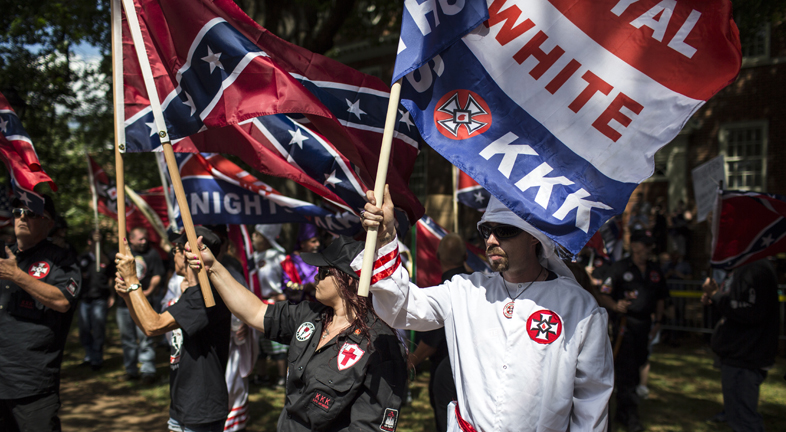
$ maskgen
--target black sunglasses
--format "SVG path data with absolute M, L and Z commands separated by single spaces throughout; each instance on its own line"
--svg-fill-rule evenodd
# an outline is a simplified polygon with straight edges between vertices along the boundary
M 33 219 L 44 218 L 47 216 L 43 215 L 38 215 L 33 211 L 29 209 L 19 208 L 14 208 L 12 211 L 13 216 L 16 218 L 20 218 L 24 215 L 29 219 Z
M 523 230 L 514 226 L 508 225 L 498 225 L 493 227 L 483 224 L 478 226 L 478 230 L 483 239 L 487 240 L 493 234 L 496 238 L 500 240 L 509 239 L 515 237 L 520 234 Z
M 320 267 L 319 266 L 318 271 L 316 278 L 317 281 L 322 280 L 323 280 L 330 275 L 330 267 Z

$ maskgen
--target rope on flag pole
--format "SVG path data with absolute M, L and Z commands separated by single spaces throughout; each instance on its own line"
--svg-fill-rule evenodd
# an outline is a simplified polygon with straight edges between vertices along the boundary
M 120 0 L 111 0 L 111 39 L 113 74 L 112 76 L 113 86 L 114 125 L 115 139 L 115 167 L 117 203 L 118 245 L 121 244 L 126 235 L 126 218 L 124 180 L 124 166 L 122 154 L 125 150 L 124 111 L 122 48 L 122 24 Z
M 134 46 L 136 51 L 154 118 L 155 123 L 162 146 L 165 158 L 180 210 L 181 219 L 191 248 L 202 263 L 201 254 L 198 253 L 197 238 L 182 183 L 177 163 L 167 130 L 161 106 L 146 51 L 133 0 L 122 0 Z M 203 264 L 198 272 L 200 286 L 206 307 L 214 307 L 215 303 L 210 286 L 209 280 Z
M 376 201 L 376 205 L 381 208 L 383 204 L 384 192 L 386 181 L 394 131 L 396 123 L 396 118 L 400 98 L 401 88 L 401 78 L 391 86 L 389 102 L 383 134 L 374 190 L 374 194 Z M 367 297 L 369 290 L 372 273 L 378 233 L 378 229 L 369 229 L 367 233 L 364 256 L 362 264 L 358 292 L 360 296 Z

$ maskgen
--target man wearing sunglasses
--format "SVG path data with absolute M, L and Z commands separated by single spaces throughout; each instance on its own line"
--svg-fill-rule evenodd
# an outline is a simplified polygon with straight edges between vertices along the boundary
M 60 406 L 59 393 L 60 370 L 64 347 L 81 285 L 81 274 L 74 255 L 47 240 L 47 236 L 54 224 L 55 206 L 51 197 L 45 195 L 44 213 L 38 215 L 17 198 L 13 203 L 14 227 L 17 243 L 9 246 L 0 244 L 5 253 L 0 262 L 0 354 L 0 431 L 32 430 L 41 431 L 60 431 L 58 412 Z
M 364 229 L 379 228 L 379 234 L 371 285 L 375 310 L 391 327 L 427 331 L 444 326 L 458 398 L 448 408 L 448 431 L 539 431 L 543 430 L 606 431 L 608 417 L 608 403 L 613 387 L 613 358 L 607 331 L 607 315 L 590 294 L 581 288 L 556 252 L 554 244 L 548 237 L 512 212 L 496 198 L 492 198 L 478 226 L 486 246 L 486 254 L 495 274 L 458 275 L 436 287 L 420 289 L 409 282 L 409 276 L 399 261 L 391 198 L 386 187 L 383 207 L 379 208 L 370 190 L 363 218 Z M 361 268 L 362 254 L 353 261 L 353 268 Z

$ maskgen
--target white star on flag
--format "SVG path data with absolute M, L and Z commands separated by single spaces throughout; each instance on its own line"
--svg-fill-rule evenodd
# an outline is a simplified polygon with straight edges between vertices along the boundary
M 184 103 L 183 104 L 191 108 L 191 112 L 190 112 L 189 116 L 193 116 L 196 111 L 196 107 L 193 99 L 190 94 L 184 91 L 183 93 L 185 96 L 187 100 L 182 102 Z
M 29 205 L 32 201 L 27 195 L 24 191 L 20 191 L 19 194 L 19 199 L 25 203 L 25 205 L 29 206 Z
M 480 190 L 474 194 L 473 195 L 474 198 L 476 202 L 481 203 L 485 200 L 485 198 Z
M 326 181 L 322 184 L 326 186 L 329 184 L 335 187 L 335 185 L 342 182 L 342 180 L 336 177 L 336 170 L 333 170 L 333 172 L 329 174 L 325 174 Z
M 348 106 L 347 112 L 351 112 L 350 113 L 355 115 L 358 119 L 361 119 L 361 115 L 367 113 L 361 109 L 360 106 L 360 101 L 358 100 L 353 103 L 346 99 Z
M 401 114 L 401 118 L 399 119 L 399 123 L 404 123 L 407 127 L 408 131 L 412 129 L 410 128 L 415 124 L 411 121 L 409 112 L 403 112 L 402 110 L 398 110 L 399 114 Z
M 210 73 L 212 73 L 217 65 L 221 70 L 224 70 L 223 66 L 220 61 L 221 53 L 213 53 L 209 45 L 207 48 L 208 52 L 207 56 L 202 58 L 202 60 L 210 64 Z
M 151 122 L 147 123 L 148 122 L 144 123 L 150 128 L 150 136 L 153 136 L 157 134 L 157 132 L 155 122 Z
M 7 133 L 7 127 L 8 121 L 2 118 L 0 118 L 0 131 L 1 129 L 3 133 Z
M 769 246 L 774 242 L 774 237 L 773 239 L 772 234 L 768 234 L 768 235 L 762 238 L 761 240 L 764 247 L 768 247 Z
M 302 129 L 298 128 L 294 131 L 290 130 L 288 131 L 292 137 L 291 141 L 289 143 L 290 145 L 295 144 L 297 144 L 302 150 L 303 146 L 303 142 L 309 138 L 301 133 L 301 130 Z

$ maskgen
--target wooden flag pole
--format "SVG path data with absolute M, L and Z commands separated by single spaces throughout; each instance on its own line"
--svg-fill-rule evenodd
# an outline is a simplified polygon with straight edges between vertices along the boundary
M 89 154 L 85 152 L 86 159 L 88 164 L 88 170 L 91 193 L 92 193 L 92 202 L 94 213 L 94 232 L 99 232 L 98 201 L 97 193 L 95 185 L 95 179 Z M 100 241 L 95 243 L 95 245 L 96 272 L 100 272 L 101 255 L 100 254 Z
M 143 40 L 133 0 L 122 0 L 137 56 L 139 62 L 148 96 L 166 161 L 172 183 L 180 210 L 181 217 L 191 250 L 194 251 L 202 264 L 202 255 L 198 253 L 197 238 L 182 183 L 177 163 L 167 130 L 161 106 Z M 207 307 L 215 307 L 215 301 L 213 297 L 208 276 L 203 264 L 198 271 L 198 277 L 202 294 Z
M 376 199 L 376 205 L 381 208 L 383 204 L 384 192 L 389 163 L 393 137 L 400 98 L 401 86 L 401 78 L 391 86 L 389 102 L 379 158 L 374 190 L 374 195 Z M 378 233 L 378 229 L 370 229 L 367 233 L 364 256 L 362 264 L 358 292 L 359 295 L 367 298 L 369 290 L 372 273 Z
M 111 0 L 111 39 L 113 74 L 113 92 L 115 147 L 115 167 L 117 207 L 118 237 L 118 245 L 122 245 L 126 234 L 124 175 L 124 166 L 122 154 L 125 150 L 124 113 L 124 102 L 122 69 L 122 25 L 120 0 Z

